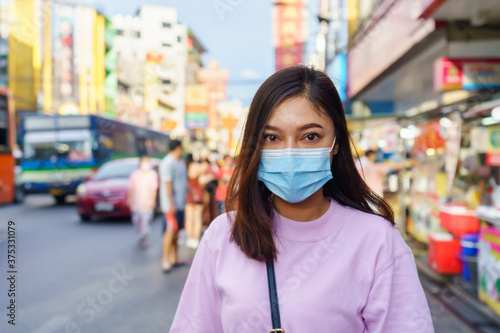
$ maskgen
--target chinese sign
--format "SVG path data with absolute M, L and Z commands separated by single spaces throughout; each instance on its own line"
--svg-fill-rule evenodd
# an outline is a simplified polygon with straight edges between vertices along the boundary
M 293 66 L 303 61 L 304 44 L 305 40 L 306 24 L 306 4 L 307 0 L 275 0 L 273 13 L 274 27 L 274 43 L 275 51 L 276 71 L 280 70 L 287 67 Z

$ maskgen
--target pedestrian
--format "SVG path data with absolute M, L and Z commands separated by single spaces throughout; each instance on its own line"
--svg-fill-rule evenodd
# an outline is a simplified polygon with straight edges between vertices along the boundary
M 383 198 L 384 177 L 392 170 L 400 170 L 402 167 L 400 163 L 385 164 L 377 161 L 377 152 L 370 149 L 365 152 L 364 156 L 361 157 L 357 166 L 358 171 L 369 187 L 377 194 Z
M 199 178 L 201 169 L 199 163 L 195 161 L 192 154 L 188 154 L 186 161 L 188 180 L 188 188 L 186 202 L 187 200 L 185 211 L 185 227 L 187 239 L 186 240 L 186 246 L 195 249 L 198 247 L 201 233 L 202 225 L 203 199 L 203 192 L 199 182 Z
M 216 175 L 218 171 L 214 165 L 215 164 L 210 162 L 209 157 L 202 157 L 201 162 L 201 170 L 199 178 L 199 183 L 203 191 L 203 209 L 202 218 L 204 227 L 208 227 L 213 220 L 219 215 L 219 211 L 216 199 L 215 198 L 215 194 L 217 187 L 218 181 L 217 183 Z
M 234 170 L 234 159 L 229 155 L 225 155 L 224 158 L 222 167 L 218 170 L 217 177 L 218 182 L 216 191 L 215 195 L 215 199 L 217 200 L 219 210 L 219 214 L 225 213 L 225 202 L 227 194 L 227 186 L 232 175 Z
M 162 160 L 159 167 L 160 179 L 160 200 L 161 208 L 164 214 L 164 231 L 162 240 L 163 246 L 162 265 L 162 269 L 165 273 L 171 271 L 173 267 L 184 265 L 179 259 L 177 248 L 179 230 L 183 229 L 184 225 L 184 211 L 186 203 L 187 183 L 187 169 L 185 163 L 181 160 L 183 149 L 180 140 L 172 140 L 169 145 L 170 151 Z
M 141 246 L 145 249 L 148 245 L 147 241 L 150 231 L 150 223 L 153 217 L 154 211 L 156 207 L 156 201 L 158 186 L 158 175 L 156 171 L 152 169 L 152 164 L 149 156 L 141 156 L 139 164 L 139 169 L 132 172 L 129 179 L 129 187 L 127 201 L 132 213 L 132 220 L 139 233 Z
M 429 308 L 419 280 L 412 253 L 395 227 L 393 213 L 389 205 L 366 186 L 356 169 L 351 148 L 351 141 L 341 100 L 332 82 L 325 74 L 310 67 L 298 66 L 279 71 L 266 80 L 258 90 L 251 104 L 234 173 L 229 184 L 226 205 L 228 213 L 219 216 L 205 232 L 191 267 L 170 332 L 268 332 L 280 324 L 285 332 L 381 332 L 385 333 L 414 332 L 422 333 L 433 332 Z M 274 313 L 272 321 L 270 307 Z

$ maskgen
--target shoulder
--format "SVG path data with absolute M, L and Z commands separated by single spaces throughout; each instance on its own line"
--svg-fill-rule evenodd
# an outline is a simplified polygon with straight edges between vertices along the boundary
M 389 262 L 394 258 L 406 252 L 411 251 L 403 239 L 398 229 L 390 222 L 386 219 L 380 216 L 364 212 L 351 207 L 343 206 L 337 204 L 340 211 L 339 218 L 343 221 L 343 233 L 352 238 L 357 240 L 364 253 L 371 253 L 377 256 L 377 262 Z
M 232 223 L 234 218 L 235 212 L 231 212 L 222 214 L 215 218 L 205 232 L 203 238 L 209 243 L 211 248 L 219 248 L 226 244 L 230 242 Z
M 140 170 L 134 170 L 130 175 L 130 179 L 132 179 L 136 178 L 139 173 Z

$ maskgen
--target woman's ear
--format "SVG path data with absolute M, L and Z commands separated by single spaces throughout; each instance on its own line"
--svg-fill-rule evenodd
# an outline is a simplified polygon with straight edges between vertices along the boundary
M 333 151 L 332 150 L 333 156 L 337 154 L 339 149 L 339 148 L 338 144 L 335 144 Z

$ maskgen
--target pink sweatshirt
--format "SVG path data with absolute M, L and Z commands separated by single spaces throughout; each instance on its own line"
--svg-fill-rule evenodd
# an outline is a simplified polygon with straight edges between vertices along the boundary
M 310 222 L 296 222 L 275 214 L 276 242 L 279 253 L 275 266 L 282 328 L 288 333 L 327 332 L 340 332 L 421 333 L 434 332 L 430 311 L 418 277 L 412 253 L 396 229 L 385 219 L 343 206 L 332 200 L 329 210 L 318 219 Z M 190 270 L 170 332 L 208 333 L 212 332 L 243 333 L 269 332 L 271 328 L 269 298 L 265 263 L 247 258 L 237 245 L 230 241 L 231 225 L 225 213 L 213 221 L 202 240 Z

